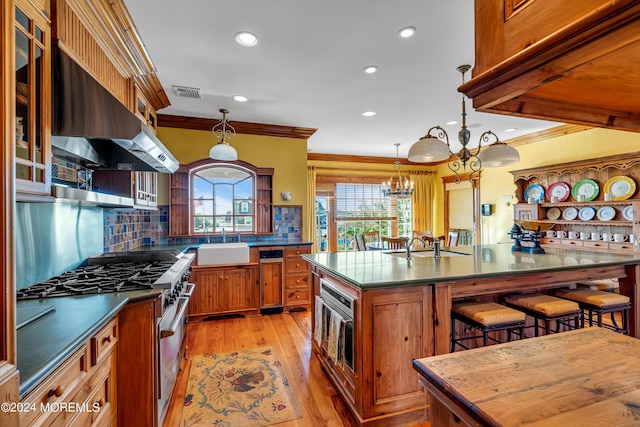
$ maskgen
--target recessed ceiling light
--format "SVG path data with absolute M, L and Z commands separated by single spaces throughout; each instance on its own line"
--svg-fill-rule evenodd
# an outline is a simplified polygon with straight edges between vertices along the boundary
M 450 121 L 449 121 L 444 124 L 448 125 L 454 125 L 458 123 L 458 121 L 454 120 Z
M 240 95 L 236 95 L 232 97 L 234 98 L 233 99 L 238 102 L 247 102 L 248 100 L 248 98 L 244 96 Z
M 402 29 L 401 29 L 398 34 L 400 38 L 408 38 L 413 36 L 416 32 L 416 28 L 412 27 L 406 27 Z
M 258 42 L 257 36 L 249 32 L 240 32 L 235 35 L 235 39 L 237 43 L 243 46 L 252 47 L 250 46 L 255 46 Z
M 507 128 L 509 129 L 505 129 L 504 132 L 513 132 L 517 130 L 517 128 Z
M 364 68 L 364 72 L 368 74 L 372 74 L 378 71 L 378 67 L 373 65 L 369 65 L 371 66 L 367 66 Z
M 376 115 L 376 112 L 370 111 L 366 111 L 368 112 L 364 112 L 363 111 L 362 116 L 368 117 L 371 117 Z

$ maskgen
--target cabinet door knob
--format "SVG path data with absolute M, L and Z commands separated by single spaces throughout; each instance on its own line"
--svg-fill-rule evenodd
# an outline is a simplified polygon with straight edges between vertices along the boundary
M 64 388 L 61 386 L 63 385 L 60 385 L 54 389 L 52 389 L 49 391 L 48 396 L 50 397 L 54 396 L 59 397 L 64 393 Z

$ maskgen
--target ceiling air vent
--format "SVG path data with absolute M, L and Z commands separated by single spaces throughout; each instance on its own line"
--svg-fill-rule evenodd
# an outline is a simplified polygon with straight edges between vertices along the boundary
M 202 98 L 201 89 L 197 88 L 178 86 L 172 85 L 174 92 L 177 96 L 182 97 L 200 99 Z

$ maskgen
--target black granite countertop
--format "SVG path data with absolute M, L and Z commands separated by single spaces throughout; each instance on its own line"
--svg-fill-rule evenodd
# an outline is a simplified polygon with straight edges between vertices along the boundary
M 310 254 L 302 256 L 309 262 L 334 274 L 361 289 L 387 288 L 427 283 L 448 282 L 473 278 L 501 277 L 540 272 L 580 269 L 639 263 L 640 256 L 546 248 L 546 254 L 531 254 L 523 252 L 511 252 L 511 245 L 500 245 L 470 246 L 458 246 L 442 250 L 442 258 L 434 259 L 432 250 L 412 252 L 411 260 L 406 260 L 406 250 L 379 250 Z
M 202 244 L 198 243 L 180 243 L 176 244 L 168 244 L 148 246 L 143 246 L 131 251 L 146 251 L 153 250 L 151 251 L 178 250 L 181 252 L 186 252 L 189 250 L 195 250 Z M 244 241 L 250 247 L 288 246 L 307 245 L 312 245 L 313 243 L 309 241 L 299 240 L 263 240 L 259 241 Z M 233 243 L 235 240 L 228 239 L 228 243 Z M 211 243 L 220 243 L 218 240 Z
M 16 310 L 19 319 L 22 311 L 32 313 L 48 306 L 55 306 L 55 310 L 51 311 L 17 330 L 17 365 L 20 375 L 20 396 L 24 396 L 31 390 L 45 377 L 120 311 L 128 302 L 138 300 L 158 297 L 162 290 L 155 289 L 80 296 L 22 300 L 17 301 Z

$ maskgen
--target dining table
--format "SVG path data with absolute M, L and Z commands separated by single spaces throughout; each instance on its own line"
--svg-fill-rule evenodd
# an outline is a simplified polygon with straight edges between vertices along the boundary
M 414 360 L 413 367 L 418 373 L 420 384 L 428 391 L 431 401 L 431 426 L 506 426 L 525 425 L 529 427 L 540 426 L 640 426 L 640 340 L 604 328 L 588 327 L 581 329 Z

